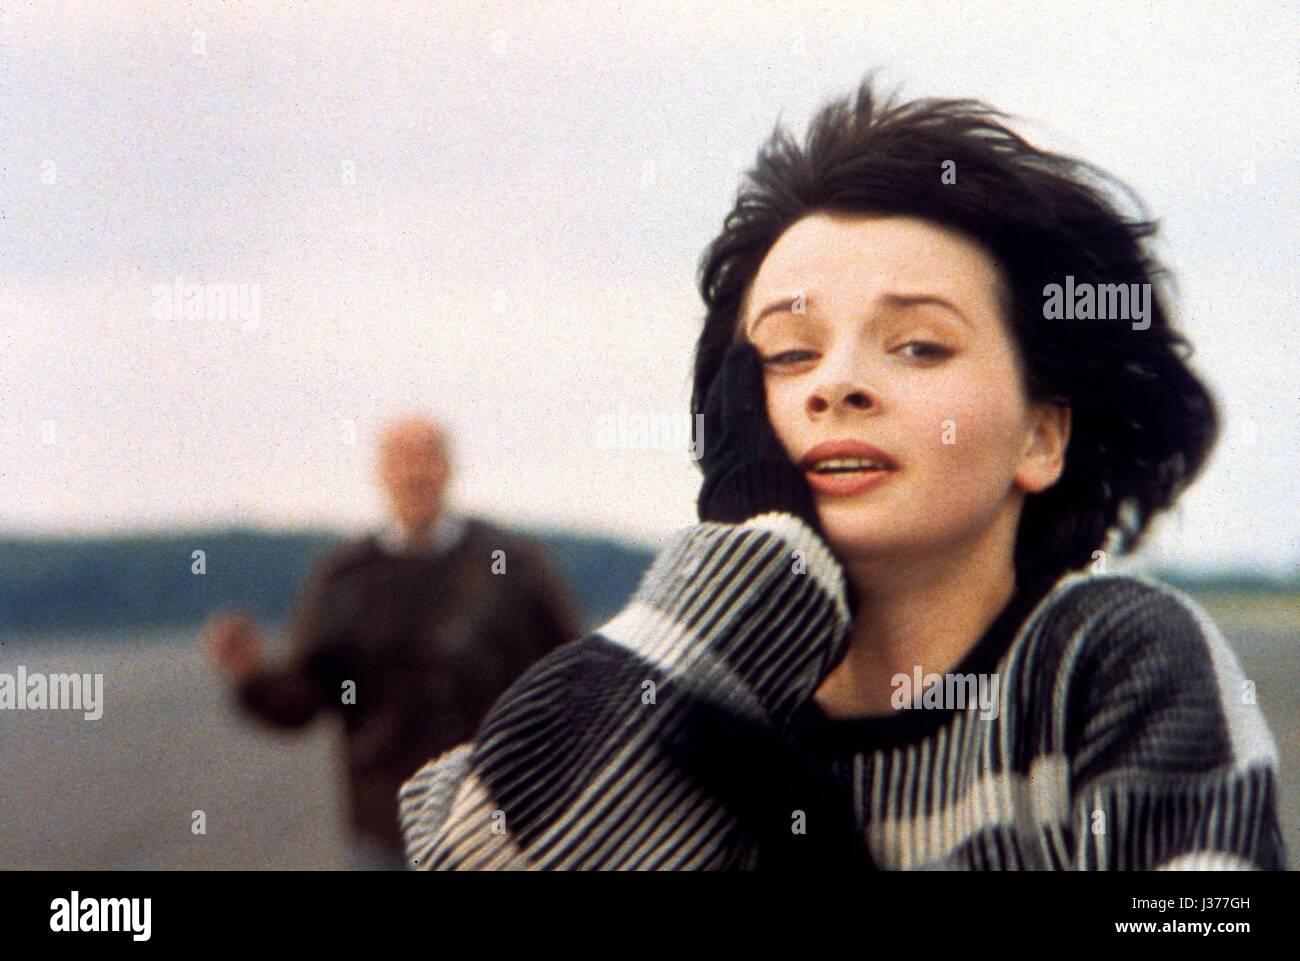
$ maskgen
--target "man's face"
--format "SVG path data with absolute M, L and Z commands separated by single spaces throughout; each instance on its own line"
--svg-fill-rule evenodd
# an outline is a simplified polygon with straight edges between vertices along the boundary
M 444 490 L 449 474 L 449 464 L 441 435 L 433 425 L 419 421 L 406 421 L 395 425 L 386 432 L 380 446 L 379 457 L 380 476 L 393 511 L 401 525 L 409 531 L 423 531 L 433 522 L 441 508 Z
M 867 443 L 892 458 L 895 469 L 873 475 L 861 472 L 830 474 L 815 495 L 820 517 L 832 544 L 847 555 L 902 557 L 947 552 L 978 537 L 1008 511 L 1019 511 L 1021 495 L 1051 485 L 1060 469 L 1050 445 L 1035 442 L 1039 411 L 1026 400 L 1012 339 L 1001 314 L 998 266 L 982 247 L 954 232 L 922 220 L 900 217 L 848 217 L 816 214 L 790 226 L 766 256 L 742 306 L 740 329 L 763 355 L 769 418 L 787 451 L 796 462 L 822 442 L 846 440 Z M 781 303 L 801 292 L 805 303 L 792 307 Z M 850 464 L 822 466 L 852 472 Z

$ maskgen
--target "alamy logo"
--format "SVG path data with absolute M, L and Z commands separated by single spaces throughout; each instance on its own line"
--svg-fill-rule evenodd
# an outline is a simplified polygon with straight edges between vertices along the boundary
M 182 276 L 177 276 L 171 284 L 162 283 L 153 286 L 152 316 L 159 321 L 186 320 L 242 320 L 242 330 L 249 331 L 257 329 L 260 319 L 261 290 L 258 283 L 186 283 Z
M 55 932 L 130 932 L 134 941 L 148 941 L 151 935 L 151 898 L 93 898 L 81 899 L 78 891 L 72 890 L 70 898 L 55 898 L 51 903 L 50 929 Z
M 891 705 L 895 710 L 910 709 L 964 709 L 969 705 L 979 705 L 983 720 L 997 719 L 999 711 L 999 679 L 997 674 L 927 674 L 922 677 L 921 668 L 918 664 L 911 675 L 900 673 L 893 676 L 891 686 L 895 689 L 891 697 Z
M 1132 330 L 1145 330 L 1150 327 L 1151 287 L 1150 283 L 1110 284 L 1075 283 L 1072 275 L 1066 275 L 1065 284 L 1048 284 L 1042 289 L 1045 298 L 1043 313 L 1044 319 L 1110 319 L 1133 320 Z
M 57 674 L 28 673 L 24 665 L 19 665 L 16 674 L 0 673 L 0 710 L 83 710 L 85 720 L 100 720 L 103 710 L 103 674 Z
M 685 450 L 693 460 L 698 460 L 702 454 L 703 432 L 703 415 L 694 415 L 695 436 L 692 440 L 692 416 L 688 414 L 647 413 L 632 411 L 620 404 L 615 412 L 599 415 L 596 424 L 596 448 L 603 451 L 614 450 Z

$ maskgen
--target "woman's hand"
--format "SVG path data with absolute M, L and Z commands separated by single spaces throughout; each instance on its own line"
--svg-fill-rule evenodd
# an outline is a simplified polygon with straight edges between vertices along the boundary
M 766 391 L 761 356 L 750 342 L 742 341 L 730 346 L 704 401 L 702 415 L 701 462 L 704 478 L 696 505 L 701 520 L 738 524 L 752 517 L 772 511 L 788 513 L 801 519 L 830 547 L 829 540 L 821 524 L 811 486 L 801 470 L 788 455 L 771 424 L 766 408 Z M 850 612 L 855 612 L 858 599 L 850 579 L 845 578 L 845 591 Z
M 730 346 L 706 396 L 702 413 L 701 463 L 704 478 L 696 506 L 701 521 L 737 523 L 774 510 L 799 516 L 825 541 L 811 487 L 800 469 L 794 464 L 775 433 L 768 418 L 762 360 L 756 348 L 746 340 Z

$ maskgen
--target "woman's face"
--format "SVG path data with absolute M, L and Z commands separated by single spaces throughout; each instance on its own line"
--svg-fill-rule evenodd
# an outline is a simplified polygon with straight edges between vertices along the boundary
M 1069 412 L 1053 405 L 1031 405 L 1024 394 L 1013 341 L 1001 314 L 999 269 L 984 248 L 955 232 L 917 218 L 815 214 L 793 224 L 768 253 L 741 307 L 741 327 L 764 358 L 768 413 L 777 434 L 796 463 L 823 442 L 847 440 L 866 443 L 885 455 L 887 470 L 829 474 L 809 471 L 823 527 L 840 556 L 908 557 L 950 552 L 986 542 L 990 530 L 1013 534 L 1024 494 L 1044 489 L 1060 477 Z

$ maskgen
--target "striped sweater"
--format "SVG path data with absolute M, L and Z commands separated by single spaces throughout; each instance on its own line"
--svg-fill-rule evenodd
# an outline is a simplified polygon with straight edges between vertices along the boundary
M 846 648 L 850 625 L 842 570 L 818 536 L 792 515 L 767 514 L 738 525 L 703 523 L 684 529 L 660 552 L 625 609 L 589 636 L 564 645 L 534 665 L 495 704 L 474 738 L 424 765 L 400 790 L 400 819 L 410 866 L 420 869 L 754 869 L 761 861 L 753 827 L 667 749 L 689 733 L 690 705 L 703 702 L 789 734 L 842 790 L 876 866 L 885 869 L 1286 869 L 1276 810 L 1277 752 L 1234 653 L 1198 605 L 1179 591 L 1140 576 L 1071 574 L 1020 592 L 953 675 L 975 668 L 997 675 L 996 711 L 971 702 L 963 708 L 905 710 L 896 717 L 827 721 L 811 698 Z M 797 792 L 789 806 L 773 813 L 782 830 L 813 836 L 825 824 L 805 821 Z

